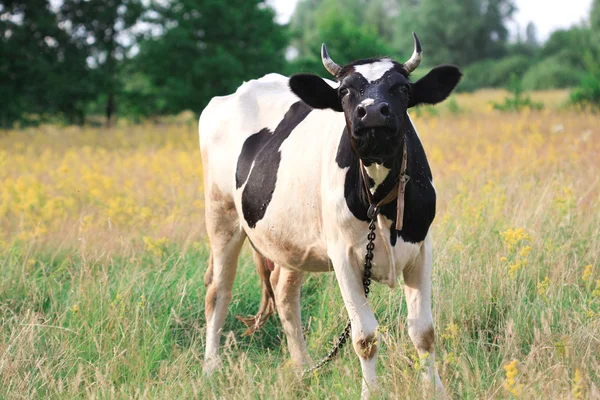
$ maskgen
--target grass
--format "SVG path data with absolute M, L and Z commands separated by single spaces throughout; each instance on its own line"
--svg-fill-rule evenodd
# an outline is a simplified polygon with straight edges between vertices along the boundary
M 271 318 L 263 330 L 250 337 L 240 337 L 246 328 L 232 316 L 254 314 L 259 304 L 259 285 L 248 249 L 243 252 L 223 340 L 224 370 L 209 379 L 202 375 L 204 328 L 204 273 L 208 251 L 204 240 L 201 168 L 194 124 L 155 124 L 111 129 L 46 127 L 0 133 L 0 394 L 0 398 L 356 398 L 360 392 L 360 366 L 350 345 L 334 362 L 309 378 L 299 379 L 291 367 L 278 318 Z M 533 94 L 536 101 L 547 99 L 545 111 L 502 114 L 490 111 L 486 104 L 504 93 L 488 92 L 455 96 L 454 112 L 441 105 L 438 116 L 425 111 L 413 118 L 429 156 L 438 193 L 438 213 L 433 227 L 434 249 L 433 303 L 440 374 L 452 398 L 600 398 L 600 184 L 597 172 L 600 167 L 600 116 L 562 108 L 559 92 Z M 406 307 L 401 288 L 392 291 L 376 284 L 370 299 L 383 332 L 378 367 L 383 398 L 421 398 L 420 365 L 405 328 Z M 309 351 L 315 361 L 325 354 L 347 319 L 334 275 L 312 274 L 303 285 L 302 310 Z

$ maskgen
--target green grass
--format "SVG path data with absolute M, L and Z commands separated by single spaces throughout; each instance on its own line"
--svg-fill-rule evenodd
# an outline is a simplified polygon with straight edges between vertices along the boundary
M 48 251 L 42 247 L 15 244 L 3 253 L 0 289 L 0 398 L 137 398 L 142 397 L 251 398 L 346 398 L 360 394 L 360 366 L 351 346 L 344 349 L 338 359 L 309 378 L 299 379 L 289 365 L 287 351 L 278 318 L 271 318 L 261 331 L 250 337 L 240 337 L 245 328 L 234 316 L 254 314 L 259 302 L 259 282 L 247 250 L 241 258 L 223 341 L 224 370 L 209 379 L 202 375 L 203 344 L 205 327 L 203 274 L 206 266 L 207 248 L 183 248 L 171 243 L 160 256 L 141 249 L 112 254 L 83 254 L 77 250 Z M 528 266 L 510 278 L 496 255 L 505 253 L 500 235 L 492 230 L 470 231 L 444 223 L 442 230 L 457 230 L 453 241 L 437 243 L 434 278 L 434 315 L 438 332 L 437 347 L 439 368 L 450 394 L 459 398 L 508 397 L 502 386 L 505 378 L 502 366 L 512 359 L 519 359 L 519 380 L 530 395 L 543 396 L 553 392 L 568 396 L 575 367 L 585 370 L 588 388 L 599 384 L 599 299 L 593 296 L 594 282 L 581 280 L 579 263 L 597 253 L 598 235 L 593 231 L 581 232 L 574 223 L 551 233 L 541 241 L 533 240 Z M 406 310 L 401 285 L 394 291 L 377 284 L 370 299 L 382 328 L 382 343 L 378 366 L 383 397 L 420 397 L 418 361 L 405 329 Z M 347 319 L 333 274 L 310 274 L 303 287 L 302 313 L 311 355 L 315 361 L 325 354 Z M 551 281 L 545 294 L 538 293 L 538 284 L 547 274 Z M 543 243 L 560 241 L 565 251 L 545 247 Z M 448 324 L 458 327 L 453 335 Z
M 247 249 L 243 253 L 222 340 L 224 370 L 207 379 L 202 373 L 205 325 L 203 281 L 208 249 L 204 247 L 202 187 L 196 133 L 181 127 L 148 126 L 111 129 L 44 127 L 29 132 L 11 131 L 0 144 L 0 399 L 143 398 L 272 399 L 359 398 L 361 374 L 358 359 L 349 345 L 334 362 L 303 380 L 292 369 L 278 317 L 271 318 L 263 329 L 250 337 L 240 337 L 246 328 L 234 316 L 255 314 L 259 303 L 259 283 Z M 457 399 L 502 398 L 600 398 L 600 208 L 598 115 L 555 109 L 544 96 L 545 111 L 499 114 L 481 110 L 500 93 L 480 93 L 457 97 L 462 113 L 446 113 L 442 119 L 426 114 L 415 118 L 436 179 L 439 211 L 432 227 L 434 248 L 433 299 L 437 357 L 440 374 L 450 396 Z M 375 284 L 370 301 L 381 327 L 378 372 L 382 398 L 422 398 L 419 363 L 406 330 L 406 310 L 401 281 L 395 290 Z M 311 274 L 303 285 L 302 310 L 309 352 L 316 362 L 328 352 L 348 319 L 333 274 Z M 507 386 L 506 366 L 517 365 L 514 386 Z M 564 93 L 554 93 L 558 104 Z

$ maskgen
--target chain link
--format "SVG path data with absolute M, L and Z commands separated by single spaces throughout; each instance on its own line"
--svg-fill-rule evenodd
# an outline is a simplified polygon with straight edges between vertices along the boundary
M 366 248 L 363 277 L 363 287 L 366 298 L 370 292 L 370 288 L 372 272 L 372 266 L 374 243 L 376 236 L 375 230 L 376 228 L 375 220 L 379 210 L 373 210 L 376 212 L 372 213 L 369 209 L 371 219 L 369 226 L 369 233 L 367 236 L 368 242 Z M 351 323 L 349 320 L 346 326 L 338 338 L 337 342 L 329 353 L 319 362 L 313 366 L 304 370 L 303 373 L 304 376 L 322 367 L 333 359 L 344 345 L 350 336 L 351 327 Z

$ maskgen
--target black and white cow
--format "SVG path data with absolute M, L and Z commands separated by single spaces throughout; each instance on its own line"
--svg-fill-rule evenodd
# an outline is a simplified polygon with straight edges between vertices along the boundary
M 362 276 L 368 229 L 367 211 L 369 203 L 360 168 L 362 159 L 373 201 L 381 200 L 395 187 L 401 168 L 404 141 L 407 147 L 407 173 L 410 177 L 406 188 L 402 230 L 396 230 L 396 201 L 383 206 L 378 217 L 372 274 L 374 280 L 395 288 L 398 275 L 403 274 L 408 310 L 408 332 L 420 355 L 428 359 L 425 375 L 443 394 L 443 387 L 434 364 L 434 331 L 430 300 L 431 290 L 432 244 L 428 232 L 435 215 L 436 194 L 425 152 L 407 111 L 411 107 L 442 102 L 459 82 L 461 74 L 457 67 L 448 65 L 438 66 L 413 84 L 408 76 L 419 65 L 422 55 L 421 46 L 415 34 L 415 47 L 412 57 L 403 65 L 389 58 L 365 59 L 340 67 L 330 59 L 323 44 L 322 59 L 327 70 L 335 76 L 337 83 L 309 74 L 299 74 L 288 78 L 274 73 L 245 83 L 232 95 L 213 98 L 200 117 L 200 140 L 204 172 L 207 230 L 211 248 L 209 266 L 205 279 L 207 328 L 205 370 L 210 372 L 219 366 L 219 341 L 230 300 L 241 247 L 246 237 L 262 259 L 271 261 L 279 273 L 274 295 L 292 359 L 301 366 L 309 362 L 300 319 L 300 288 L 304 273 L 334 271 L 351 321 L 352 344 L 359 357 L 363 374 L 363 397 L 367 397 L 376 386 L 377 322 L 363 291 Z

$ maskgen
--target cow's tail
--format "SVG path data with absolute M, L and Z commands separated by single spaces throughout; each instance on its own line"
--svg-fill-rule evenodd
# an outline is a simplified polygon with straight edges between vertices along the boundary
M 264 257 L 253 248 L 253 256 L 256 268 L 260 278 L 261 288 L 261 298 L 258 313 L 252 317 L 247 317 L 237 316 L 237 319 L 244 323 L 247 327 L 247 329 L 242 336 L 247 336 L 252 334 L 261 328 L 265 323 L 271 314 L 275 313 L 275 300 L 274 293 L 271 281 L 271 275 L 275 268 L 272 261 Z M 279 271 L 274 271 L 276 275 Z

